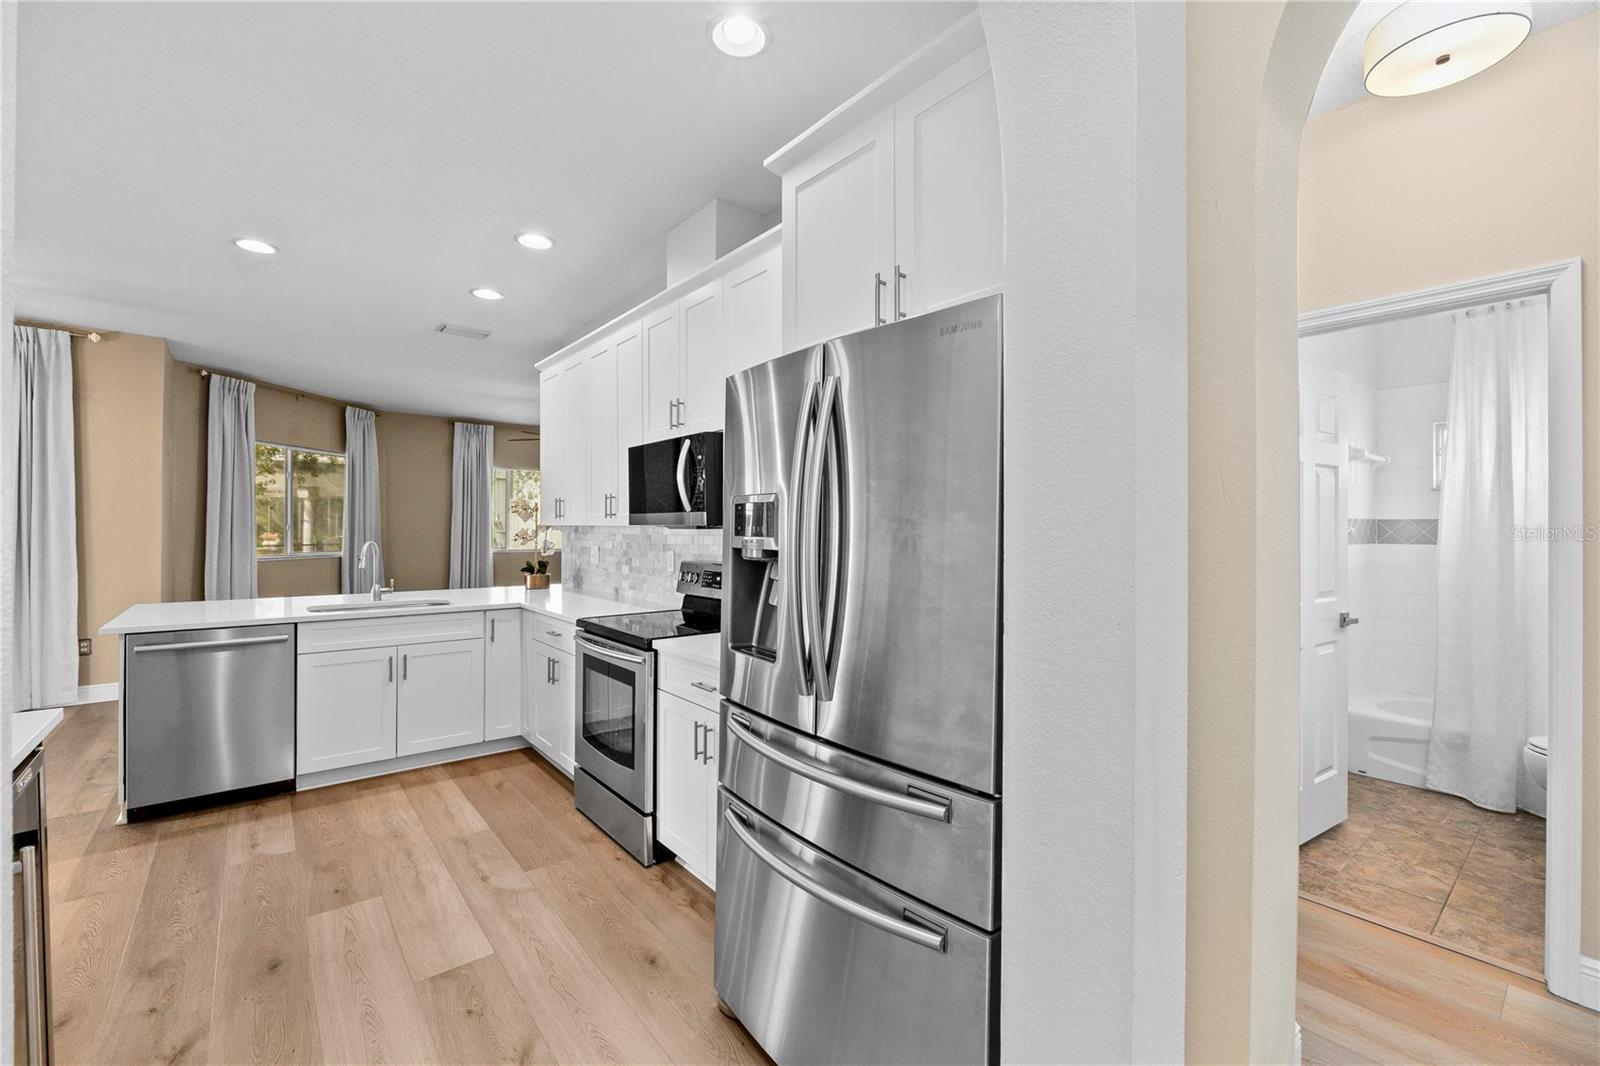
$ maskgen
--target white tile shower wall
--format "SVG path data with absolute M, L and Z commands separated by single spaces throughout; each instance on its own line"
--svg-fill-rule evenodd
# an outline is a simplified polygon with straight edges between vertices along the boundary
M 684 561 L 720 561 L 722 557 L 722 531 L 670 529 L 657 526 L 633 526 L 625 527 L 574 527 L 566 529 L 563 556 L 563 585 L 574 590 L 649 607 L 675 607 L 681 603 L 681 595 L 676 590 L 677 565 Z
M 1434 690 L 1437 632 L 1437 548 L 1432 545 L 1364 545 L 1352 549 L 1366 554 L 1373 593 L 1368 601 L 1371 605 L 1361 622 L 1372 624 L 1367 636 L 1372 649 L 1371 663 L 1373 686 L 1377 691 L 1432 697 Z
M 1439 493 L 1432 488 L 1433 424 L 1446 418 L 1448 395 L 1447 381 L 1396 388 L 1378 389 L 1374 394 L 1376 420 L 1374 450 L 1390 457 L 1390 462 L 1376 471 L 1372 512 L 1363 516 L 1351 511 L 1355 517 L 1429 519 L 1439 518 Z

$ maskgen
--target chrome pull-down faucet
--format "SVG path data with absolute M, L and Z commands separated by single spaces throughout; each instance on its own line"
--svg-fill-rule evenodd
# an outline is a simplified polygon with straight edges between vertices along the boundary
M 375 562 L 380 548 L 375 541 L 369 540 L 362 545 L 358 558 L 358 571 L 363 574 L 372 574 L 371 596 L 373 601 L 381 601 L 385 595 L 394 590 L 380 585 L 375 572 Z

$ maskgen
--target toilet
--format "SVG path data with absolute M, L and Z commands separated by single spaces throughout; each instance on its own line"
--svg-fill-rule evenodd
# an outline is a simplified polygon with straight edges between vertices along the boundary
M 1547 789 L 1548 737 L 1544 736 L 1529 737 L 1523 752 L 1523 762 L 1531 778 L 1541 791 Z

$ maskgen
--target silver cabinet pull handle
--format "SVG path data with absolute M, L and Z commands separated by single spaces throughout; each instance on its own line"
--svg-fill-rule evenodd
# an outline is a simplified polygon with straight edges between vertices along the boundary
M 895 266 L 895 281 L 893 299 L 893 308 L 895 320 L 904 319 L 908 315 L 902 309 L 902 301 L 901 282 L 907 279 L 907 274 L 902 271 L 898 262 Z
M 559 665 L 560 665 L 559 661 L 553 659 L 551 660 L 552 678 L 553 683 L 558 684 L 560 683 Z
M 553 682 L 553 660 L 546 656 L 545 656 L 547 664 L 546 675 L 546 681 L 547 685 Z
M 24 956 L 24 974 L 13 976 L 26 981 L 26 1017 L 29 1064 L 44 1064 L 45 1001 L 44 970 L 45 947 L 40 917 L 44 904 L 41 898 L 41 867 L 37 847 L 30 844 L 18 850 L 22 877 Z
M 287 633 L 270 636 L 235 638 L 209 641 L 173 642 L 154 644 L 136 645 L 133 650 L 137 653 L 164 651 L 198 650 L 282 643 L 289 640 Z
M 882 325 L 886 322 L 881 313 L 882 290 L 888 284 L 882 277 L 881 272 L 874 272 L 873 316 L 875 325 Z
M 496 637 L 496 624 L 497 620 L 491 617 L 490 622 L 490 642 L 494 644 Z
M 704 734 L 704 742 L 702 754 L 702 761 L 708 765 L 714 761 L 711 745 L 711 735 L 713 726 L 709 724 L 703 724 Z
M 693 724 L 693 757 L 696 761 L 700 761 L 702 756 L 701 735 L 701 731 L 704 727 L 702 722 L 696 721 Z
M 565 635 L 559 631 L 549 630 L 545 630 L 546 634 L 557 638 L 561 638 Z
M 691 687 L 708 693 L 715 694 L 717 690 L 716 686 L 702 681 L 690 681 Z
M 898 792 L 851 778 L 823 764 L 797 754 L 785 751 L 753 732 L 747 724 L 738 718 L 729 717 L 728 727 L 736 738 L 764 757 L 800 776 L 831 789 L 886 807 L 935 820 L 949 822 L 951 818 L 951 804 L 948 799 L 932 800 Z
M 919 945 L 943 953 L 946 946 L 946 934 L 881 912 L 866 904 L 818 883 L 757 840 L 741 819 L 737 808 L 730 804 L 724 811 L 724 820 L 730 830 L 753 855 L 775 873 L 796 887 L 824 903 L 866 924 Z
M 394 658 L 392 654 L 387 657 L 387 679 L 389 683 L 393 683 L 394 679 Z
M 408 680 L 408 655 L 402 655 L 402 681 Z

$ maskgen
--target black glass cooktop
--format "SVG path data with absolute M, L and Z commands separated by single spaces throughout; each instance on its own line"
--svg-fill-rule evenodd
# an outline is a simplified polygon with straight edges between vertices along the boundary
M 720 632 L 720 617 L 715 614 L 681 610 L 658 611 L 583 618 L 578 621 L 579 629 L 634 648 L 649 649 L 653 640 Z

